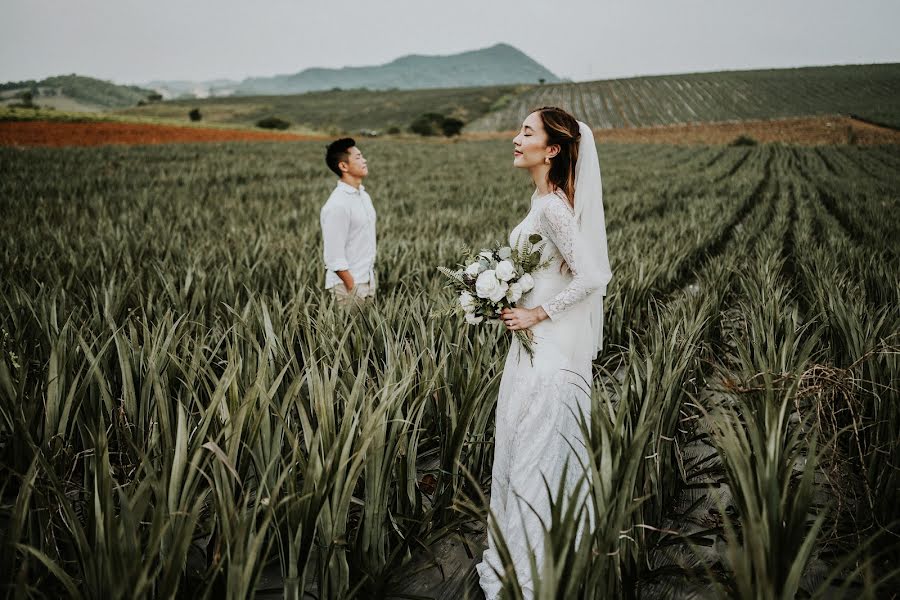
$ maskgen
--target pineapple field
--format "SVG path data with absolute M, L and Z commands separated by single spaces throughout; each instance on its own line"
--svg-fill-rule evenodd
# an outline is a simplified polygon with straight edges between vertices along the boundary
M 397 140 L 361 142 L 372 173 L 365 183 L 379 212 L 378 300 L 359 311 L 344 311 L 324 290 L 318 212 L 335 183 L 324 166 L 322 141 L 0 149 L 0 574 L 4 592 L 18 597 L 127 598 L 479 598 L 471 572 L 482 551 L 493 449 L 493 411 L 509 337 L 502 328 L 473 328 L 443 309 L 454 301 L 436 267 L 456 263 L 461 249 L 501 241 L 528 210 L 531 181 L 511 167 L 510 142 L 489 139 L 442 143 Z M 539 598 L 887 598 L 900 589 L 900 217 L 900 146 L 699 146 L 600 144 L 612 279 L 606 301 L 606 348 L 595 363 L 587 491 L 596 522 L 588 535 L 577 535 L 579 515 L 559 508 L 553 516 L 544 564 L 536 565 Z M 460 581 L 447 576 L 427 595 L 409 583 L 426 571 L 443 573 L 435 549 L 451 538 L 468 545 L 472 567 Z M 522 598 L 522 590 L 509 579 L 505 597 Z

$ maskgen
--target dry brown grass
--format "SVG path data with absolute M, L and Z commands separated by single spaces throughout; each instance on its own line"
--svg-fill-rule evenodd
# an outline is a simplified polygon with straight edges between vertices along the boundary
M 855 143 L 861 145 L 900 144 L 900 131 L 878 126 L 845 116 L 808 117 L 772 120 L 708 123 L 694 123 L 653 127 L 604 129 L 594 130 L 597 141 L 613 143 L 648 143 L 698 145 L 711 144 L 728 144 L 741 136 L 747 136 L 761 143 L 779 142 L 802 145 L 835 145 Z M 513 138 L 516 132 L 477 133 L 466 135 L 474 139 Z

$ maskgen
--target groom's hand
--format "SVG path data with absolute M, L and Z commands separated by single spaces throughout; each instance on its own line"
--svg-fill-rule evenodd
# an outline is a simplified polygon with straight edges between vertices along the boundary
M 518 308 L 504 309 L 501 313 L 501 317 L 508 330 L 513 331 L 530 328 L 548 317 L 546 313 L 542 307 L 539 306 L 532 309 L 524 308 Z
M 352 291 L 355 285 L 354 280 L 349 270 L 344 270 L 340 271 L 335 272 L 341 280 L 345 286 L 348 292 Z

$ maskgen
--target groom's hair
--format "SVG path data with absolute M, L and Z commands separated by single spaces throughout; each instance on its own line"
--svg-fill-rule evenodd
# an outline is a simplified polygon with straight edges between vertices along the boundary
M 342 138 L 332 142 L 327 146 L 325 159 L 326 163 L 330 170 L 341 178 L 342 174 L 338 166 L 340 162 L 349 160 L 349 149 L 356 145 L 355 139 L 350 138 Z

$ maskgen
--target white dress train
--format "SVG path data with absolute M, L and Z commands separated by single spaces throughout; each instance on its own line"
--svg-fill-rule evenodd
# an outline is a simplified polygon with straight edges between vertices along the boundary
M 582 474 L 581 465 L 586 463 L 586 451 L 579 425 L 579 414 L 590 419 L 590 400 L 591 364 L 596 342 L 590 334 L 590 302 L 585 301 L 592 292 L 604 283 L 602 273 L 594 268 L 578 242 L 575 214 L 567 201 L 554 193 L 539 197 L 535 191 L 530 212 L 510 234 L 510 245 L 514 246 L 535 232 L 543 237 L 542 257 L 550 262 L 549 266 L 534 274 L 535 286 L 518 304 L 529 308 L 543 306 L 549 317 L 532 328 L 534 356 L 532 361 L 514 336 L 505 364 L 496 411 L 495 445 L 490 498 L 491 511 L 511 553 L 518 580 L 529 599 L 533 592 L 529 555 L 534 555 L 539 569 L 543 558 L 543 531 L 541 520 L 549 525 L 550 504 L 544 479 L 555 494 L 564 466 L 568 460 L 567 492 Z M 487 600 L 498 598 L 501 585 L 496 572 L 504 573 L 492 536 L 488 535 L 488 549 L 477 568 Z

